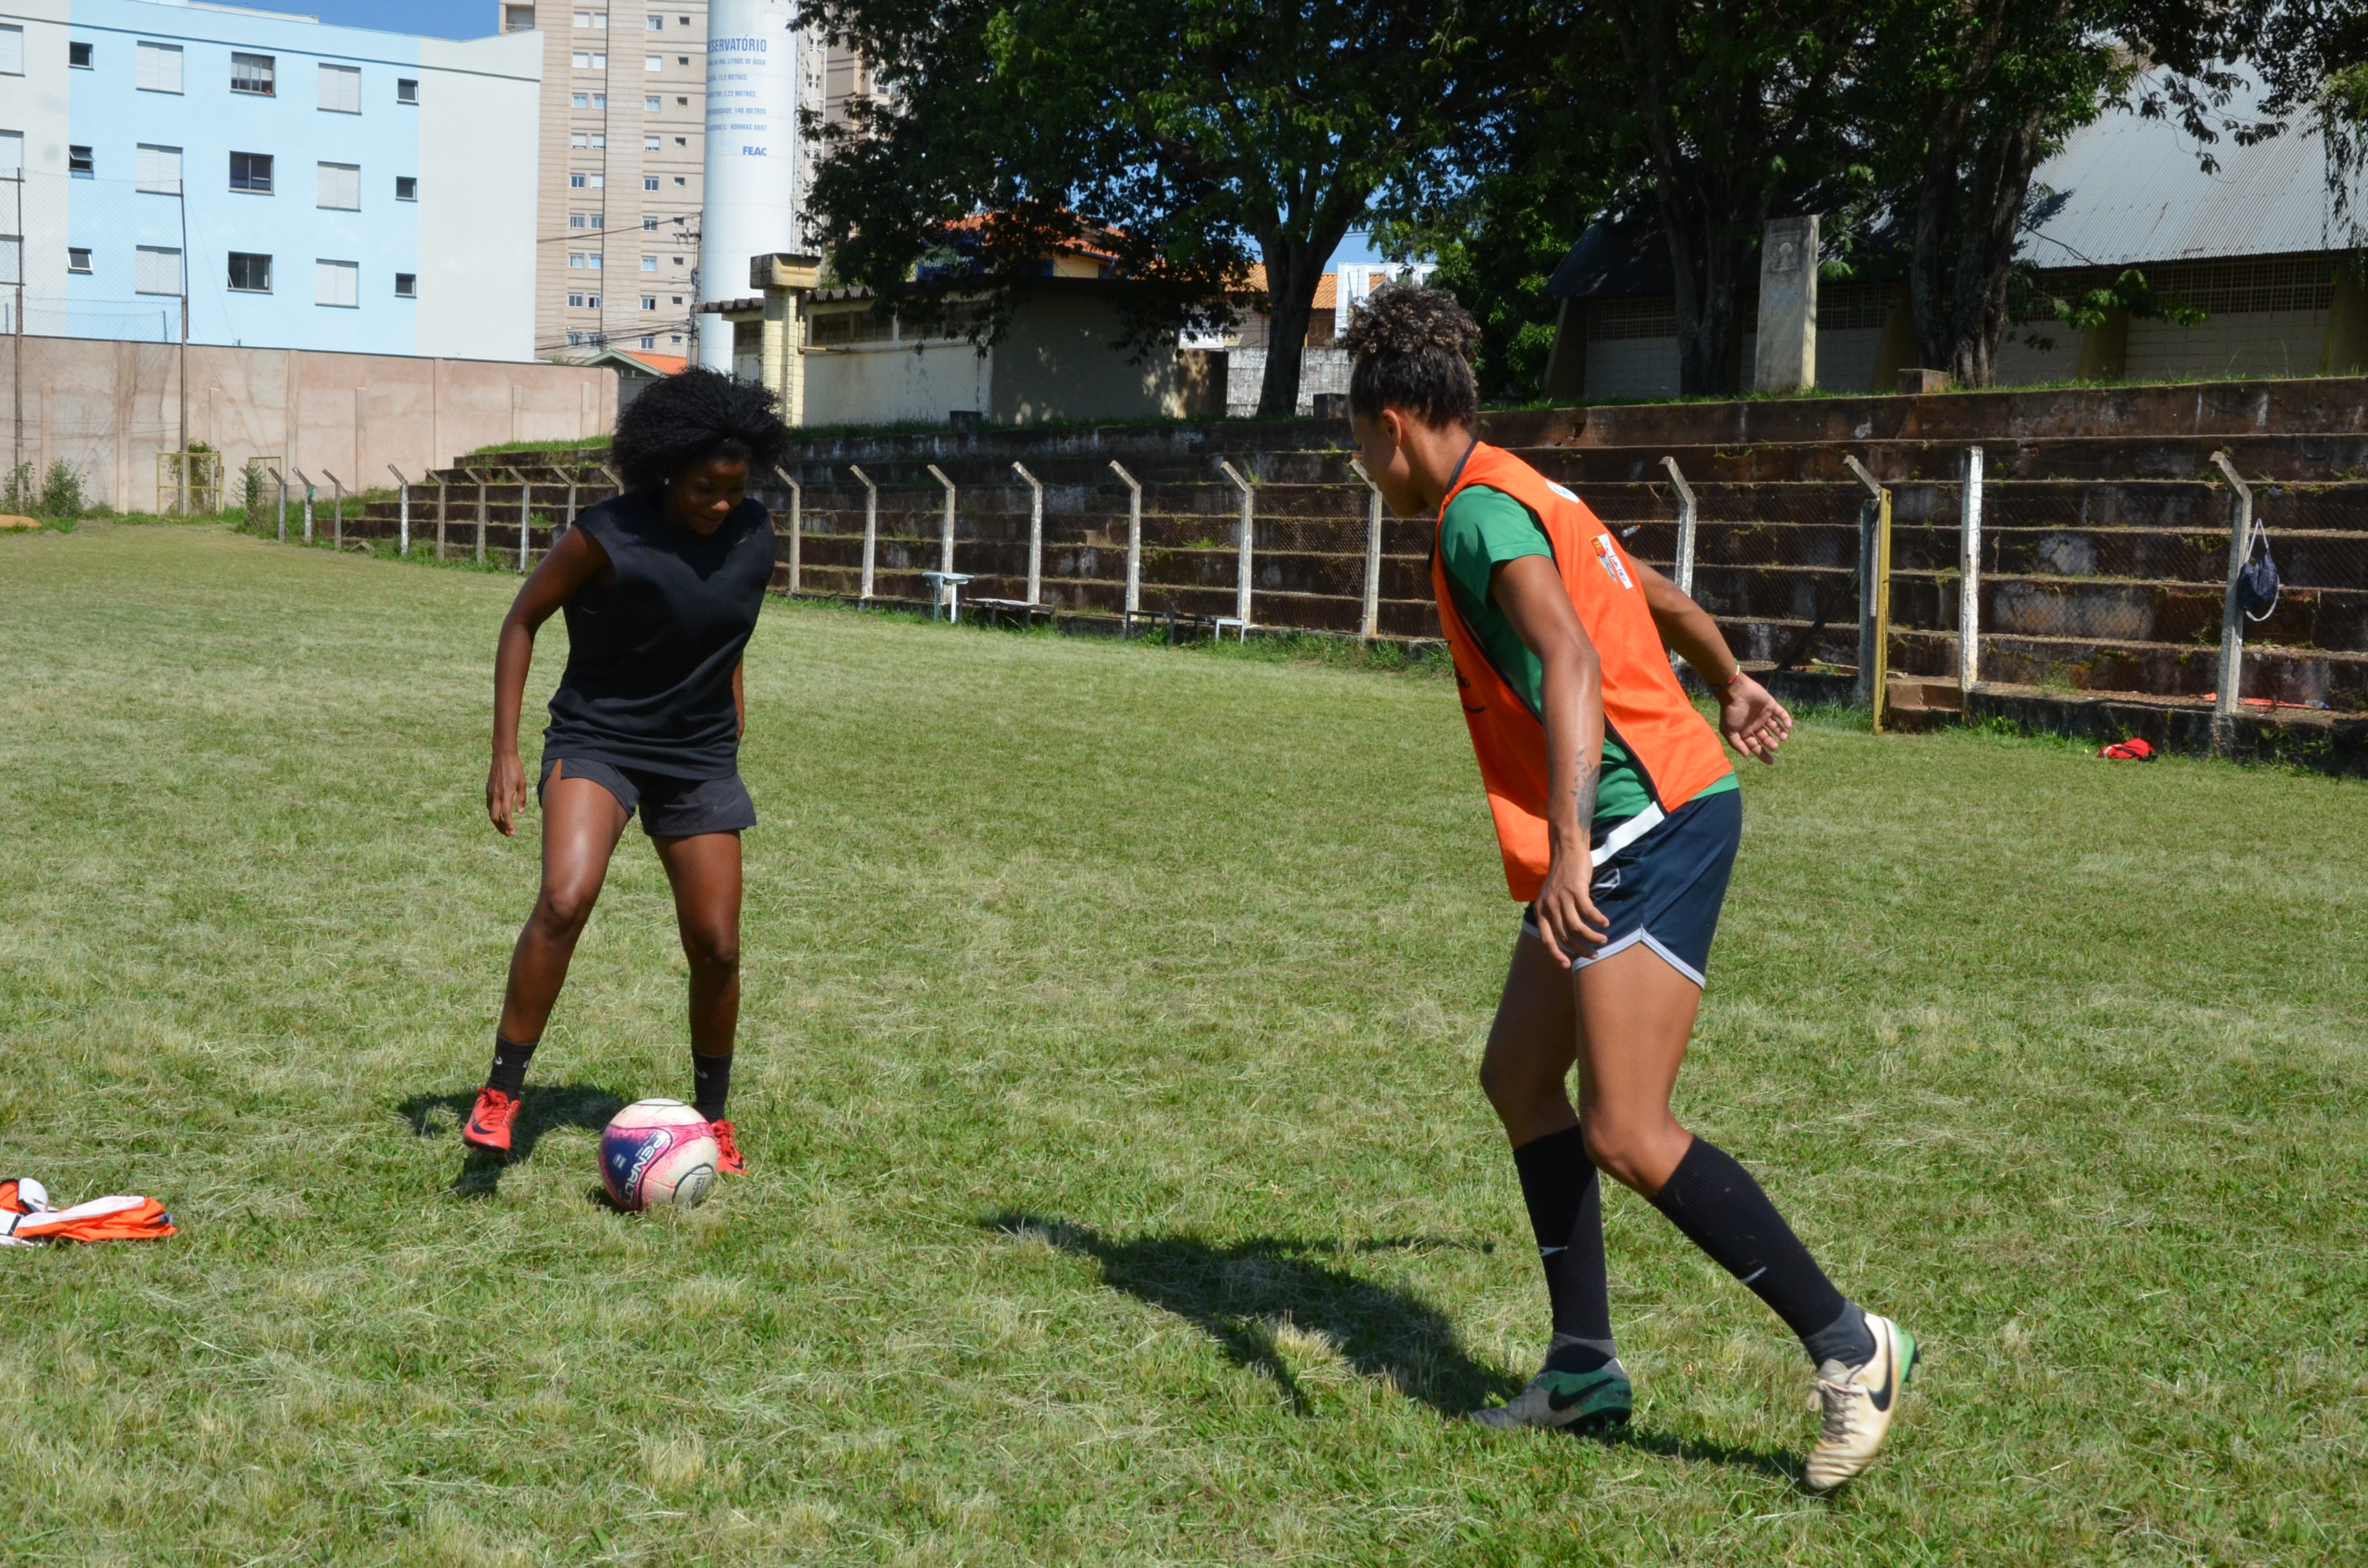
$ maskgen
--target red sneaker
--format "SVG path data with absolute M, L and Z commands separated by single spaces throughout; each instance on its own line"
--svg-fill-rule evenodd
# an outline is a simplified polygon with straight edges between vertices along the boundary
M 512 1147 L 512 1127 L 520 1108 L 519 1098 L 501 1090 L 488 1086 L 481 1090 L 461 1131 L 462 1140 L 470 1145 L 507 1154 Z
M 735 1146 L 733 1124 L 729 1119 L 718 1119 L 710 1123 L 710 1130 L 719 1147 L 719 1173 L 726 1175 L 745 1174 L 746 1165 Z

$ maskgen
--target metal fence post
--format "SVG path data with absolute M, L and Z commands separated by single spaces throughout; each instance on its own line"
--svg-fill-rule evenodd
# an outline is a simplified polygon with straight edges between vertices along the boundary
M 518 482 L 520 488 L 519 517 L 519 534 L 517 568 L 521 574 L 528 570 L 530 540 L 530 485 L 520 472 L 514 468 L 506 466 L 504 470 Z
M 1665 456 L 1662 461 L 1671 479 L 1679 499 L 1679 527 L 1673 570 L 1673 580 L 1679 592 L 1691 598 L 1693 593 L 1698 523 L 1698 510 L 1695 497 L 1673 456 Z
M 801 591 L 802 516 L 802 483 L 777 464 L 774 471 L 788 488 L 791 495 L 791 512 L 787 592 L 793 597 Z
M 1872 729 L 1882 732 L 1887 676 L 1888 592 L 1891 494 L 1853 455 L 1844 454 L 1845 464 L 1871 494 L 1873 505 L 1862 513 L 1861 560 L 1861 608 L 1859 681 L 1870 708 Z
M 1360 460 L 1351 457 L 1349 466 L 1369 488 L 1368 524 L 1360 626 L 1360 640 L 1370 642 L 1378 636 L 1379 587 L 1383 540 L 1383 497 Z
M 940 573 L 951 574 L 953 570 L 957 492 L 954 483 L 935 463 L 925 465 L 932 476 L 939 482 L 945 492 L 941 530 Z
M 314 519 L 313 504 L 315 487 L 313 483 L 302 470 L 291 467 L 291 472 L 303 487 L 303 495 L 302 503 L 302 540 L 309 544 L 314 540 Z
M 475 524 L 475 561 L 482 565 L 485 559 L 487 517 L 487 483 L 484 471 L 472 471 L 477 486 L 477 500 Z
M 446 480 L 439 476 L 435 479 L 438 490 L 435 553 L 435 560 L 440 564 L 447 557 L 447 529 L 449 512 L 449 485 Z
M 564 471 L 567 477 L 565 506 L 564 520 L 559 528 L 554 534 L 554 545 L 559 535 L 573 528 L 577 515 L 578 470 L 571 466 Z
M 2253 498 L 2251 488 L 2241 480 L 2225 449 L 2214 452 L 2211 460 L 2232 487 L 2237 501 L 2231 532 L 2219 662 L 2219 675 L 2212 726 L 2214 750 L 2225 755 L 2233 744 L 2233 721 L 2241 699 L 2244 617 L 2240 595 L 2240 576 L 2248 556 L 2252 533 Z
M 399 557 L 407 557 L 410 536 L 410 516 L 408 494 L 408 482 L 398 469 L 390 462 L 389 471 L 398 479 L 399 492 Z
M 288 484 L 286 479 L 277 468 L 267 471 L 271 473 L 277 486 L 277 541 L 284 544 L 287 540 L 287 512 Z
M 1979 682 L 1980 591 L 1979 585 L 1982 516 L 1984 494 L 1984 449 L 1975 445 L 1966 449 L 1961 515 L 1958 676 L 1961 693 L 1971 693 Z
M 333 521 L 332 542 L 334 550 L 342 551 L 342 515 L 343 487 L 338 476 L 324 468 L 324 474 L 333 484 Z
M 1241 493 L 1237 567 L 1236 614 L 1245 636 L 1250 621 L 1252 596 L 1254 498 L 1252 484 L 1227 460 L 1221 459 L 1218 466 Z
M 1040 602 L 1042 558 L 1043 486 L 1020 462 L 1013 461 L 1012 468 L 1031 488 L 1031 503 L 1027 602 L 1032 608 Z
M 1132 619 L 1139 613 L 1141 579 L 1142 486 L 1125 468 L 1113 459 L 1109 465 L 1130 491 L 1127 562 L 1123 606 L 1124 620 L 1130 631 Z
M 877 486 L 859 466 L 850 464 L 849 471 L 866 487 L 867 494 L 859 602 L 867 602 L 872 597 L 877 530 Z

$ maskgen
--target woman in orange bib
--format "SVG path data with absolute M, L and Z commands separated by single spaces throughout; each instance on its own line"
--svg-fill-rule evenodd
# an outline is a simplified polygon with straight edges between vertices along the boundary
M 1782 706 L 1738 666 L 1711 618 L 1660 574 L 1632 558 L 1582 502 L 1511 454 L 1476 440 L 1477 396 L 1467 358 L 1478 328 L 1447 294 L 1387 285 L 1359 312 L 1345 341 L 1355 358 L 1349 403 L 1364 470 L 1396 512 L 1439 518 L 1433 583 L 1512 898 L 1528 904 L 1481 1067 L 1481 1085 L 1507 1131 L 1546 1275 L 1554 1327 L 1543 1370 L 1510 1403 L 1474 1414 L 1487 1426 L 1596 1427 L 1626 1420 L 1634 1397 L 1610 1327 L 1598 1168 L 1635 1190 L 1772 1308 L 1801 1340 L 1816 1369 L 1824 1422 L 1804 1473 L 1811 1488 L 1827 1491 L 1866 1469 L 1881 1446 L 1917 1352 L 1908 1334 L 1841 1296 L 1745 1168 L 1673 1118 L 1669 1096 L 1691 1031 L 1741 824 L 1741 793 L 1719 737 L 1744 755 L 1771 764 L 1793 722 Z M 1670 667 L 1671 649 L 1693 667 L 1719 700 L 1717 733 L 1697 712 Z

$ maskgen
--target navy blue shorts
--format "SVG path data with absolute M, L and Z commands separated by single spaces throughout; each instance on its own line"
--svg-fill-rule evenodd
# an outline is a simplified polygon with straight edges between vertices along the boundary
M 564 777 L 591 780 L 612 793 L 631 819 L 638 808 L 649 837 L 687 837 L 708 834 L 743 831 L 757 824 L 752 799 L 736 773 L 717 778 L 690 779 L 616 766 L 593 759 L 546 756 L 542 760 L 538 800 L 549 787 L 554 768 L 564 765 Z
M 1597 951 L 1572 963 L 1575 971 L 1643 943 L 1697 984 L 1703 984 L 1709 956 L 1739 839 L 1742 811 L 1739 789 L 1695 798 L 1598 864 L 1590 895 L 1609 924 L 1607 940 Z M 1524 910 L 1521 932 L 1533 938 L 1540 937 L 1533 905 Z

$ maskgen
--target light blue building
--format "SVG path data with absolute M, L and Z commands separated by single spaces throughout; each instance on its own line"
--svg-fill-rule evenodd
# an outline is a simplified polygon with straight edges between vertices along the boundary
M 178 342 L 185 302 L 189 342 L 367 353 L 528 359 L 533 356 L 534 244 L 541 49 L 531 35 L 458 42 L 319 24 L 307 17 L 182 0 L 0 0 L 0 165 L 17 165 L 16 215 L 0 209 L 0 248 L 13 233 L 26 332 L 69 336 Z

